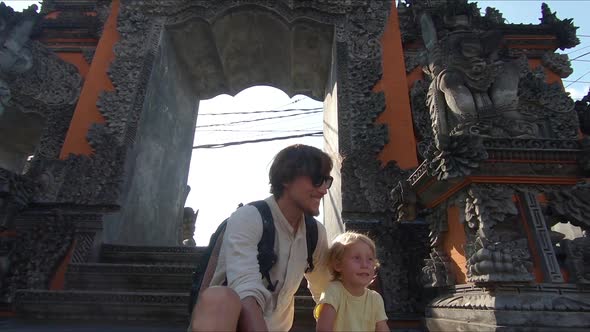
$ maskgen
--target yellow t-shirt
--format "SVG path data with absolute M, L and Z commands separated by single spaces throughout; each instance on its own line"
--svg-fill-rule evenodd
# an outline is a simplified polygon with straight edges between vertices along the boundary
M 388 319 L 385 312 L 383 300 L 379 293 L 372 290 L 367 289 L 363 295 L 359 296 L 353 296 L 347 291 L 340 281 L 332 281 L 327 287 L 324 293 L 322 293 L 320 300 L 314 311 L 314 316 L 317 320 L 322 309 L 323 304 L 329 304 L 333 306 L 336 312 L 336 319 L 334 325 L 334 331 L 375 331 L 376 323 Z

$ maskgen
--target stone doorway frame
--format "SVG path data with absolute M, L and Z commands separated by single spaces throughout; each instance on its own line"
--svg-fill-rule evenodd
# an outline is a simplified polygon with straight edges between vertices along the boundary
M 374 123 L 376 119 L 385 109 L 385 94 L 373 90 L 382 75 L 382 49 L 380 40 L 385 28 L 392 5 L 391 0 L 171 0 L 164 2 L 157 0 L 120 0 L 117 28 L 120 38 L 115 48 L 115 58 L 110 67 L 109 76 L 116 89 L 101 96 L 98 103 L 100 112 L 106 120 L 104 124 L 96 124 L 88 131 L 88 140 L 95 153 L 90 156 L 71 156 L 63 163 L 52 166 L 55 180 L 61 184 L 54 201 L 90 206 L 117 206 L 120 199 L 127 153 L 135 141 L 151 70 L 156 59 L 160 35 L 167 25 L 193 17 L 207 20 L 240 6 L 257 6 L 273 12 L 289 21 L 301 16 L 334 27 L 336 76 L 338 85 L 337 118 L 338 151 L 332 151 L 335 156 L 336 182 L 340 182 L 340 192 L 330 194 L 338 223 L 346 228 L 374 233 L 381 261 L 380 278 L 387 311 L 392 319 L 419 319 L 423 308 L 420 298 L 421 286 L 414 280 L 420 271 L 420 266 L 414 263 L 426 254 L 427 226 L 400 226 L 392 223 L 392 202 L 390 191 L 410 173 L 402 170 L 393 162 L 383 166 L 377 157 L 389 140 L 387 125 Z M 411 237 L 403 236 L 408 231 L 412 233 Z

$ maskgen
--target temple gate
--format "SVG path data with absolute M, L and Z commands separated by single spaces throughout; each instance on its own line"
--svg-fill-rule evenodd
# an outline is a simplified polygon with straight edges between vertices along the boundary
M 391 329 L 466 330 L 588 328 L 590 304 L 589 272 L 590 158 L 588 97 L 574 104 L 559 82 L 572 72 L 567 57 L 554 52 L 578 44 L 572 20 L 561 20 L 544 4 L 540 25 L 506 24 L 499 12 L 489 7 L 483 16 L 476 5 L 463 0 L 418 1 L 348 0 L 143 0 L 102 0 L 62 1 L 45 1 L 40 14 L 31 9 L 19 14 L 0 4 L 1 32 L 7 52 L 0 53 L 0 129 L 0 196 L 1 209 L 0 249 L 1 311 L 26 318 L 50 319 L 149 320 L 184 322 L 190 272 L 203 249 L 179 246 L 185 190 L 199 100 L 261 84 L 276 86 L 290 95 L 301 93 L 324 101 L 324 149 L 335 158 L 334 184 L 325 199 L 325 225 L 331 238 L 346 229 L 368 232 L 376 240 L 381 266 L 375 286 L 383 295 Z M 569 238 L 551 229 L 564 222 L 579 228 L 576 238 Z M 310 320 L 308 311 L 298 310 L 300 320 Z M 306 307 L 305 296 L 301 296 L 297 307 Z

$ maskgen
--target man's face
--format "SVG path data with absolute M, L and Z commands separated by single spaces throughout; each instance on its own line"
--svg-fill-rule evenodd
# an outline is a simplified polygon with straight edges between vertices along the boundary
M 329 181 L 327 178 L 323 177 L 312 180 L 312 177 L 305 175 L 298 176 L 290 182 L 284 185 L 284 196 L 292 201 L 294 205 L 308 215 L 319 216 L 319 207 L 321 200 L 326 193 L 331 183 L 331 177 Z

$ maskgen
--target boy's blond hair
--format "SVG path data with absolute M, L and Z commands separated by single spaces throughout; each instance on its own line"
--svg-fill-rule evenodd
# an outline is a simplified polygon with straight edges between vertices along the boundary
M 375 257 L 375 267 L 377 268 L 379 265 L 376 255 L 376 247 L 374 241 L 367 236 L 359 233 L 349 231 L 341 234 L 336 237 L 332 242 L 328 255 L 328 264 L 331 272 L 334 277 L 334 280 L 339 280 L 341 276 L 339 272 L 335 271 L 334 267 L 338 262 L 342 260 L 345 250 L 349 246 L 355 243 L 361 242 L 367 244 L 372 251 Z

